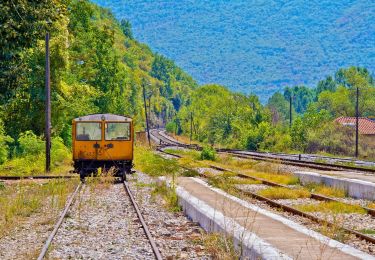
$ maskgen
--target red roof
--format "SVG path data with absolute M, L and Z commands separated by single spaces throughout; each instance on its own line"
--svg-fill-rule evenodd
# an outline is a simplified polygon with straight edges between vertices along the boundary
M 365 135 L 375 135 L 375 121 L 372 120 L 368 118 L 362 117 L 360 117 L 359 120 L 359 133 Z M 355 127 L 356 123 L 356 117 L 340 117 L 335 120 L 335 121 L 343 125 L 348 126 Z

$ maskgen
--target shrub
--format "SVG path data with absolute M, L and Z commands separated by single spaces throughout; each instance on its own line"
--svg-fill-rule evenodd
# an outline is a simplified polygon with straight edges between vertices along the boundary
M 5 133 L 2 121 L 0 119 L 0 165 L 4 163 L 7 160 L 8 156 L 9 149 L 8 144 L 9 143 L 13 142 L 13 139 L 5 134 Z
M 18 140 L 19 145 L 18 148 L 18 155 L 24 156 L 29 155 L 37 155 L 44 152 L 45 150 L 45 144 L 41 137 L 36 136 L 32 131 L 27 131 L 25 132 L 20 134 L 20 136 Z
M 166 125 L 166 127 L 165 127 L 167 132 L 171 133 L 175 133 L 176 129 L 176 123 L 172 121 L 170 123 L 169 121 Z
M 200 157 L 201 160 L 209 160 L 214 161 L 216 158 L 216 152 L 214 148 L 209 146 L 205 146 L 201 152 Z

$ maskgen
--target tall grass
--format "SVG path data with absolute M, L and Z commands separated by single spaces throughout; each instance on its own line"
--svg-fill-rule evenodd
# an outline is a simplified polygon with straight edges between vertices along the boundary
M 135 149 L 135 156 L 134 160 L 135 168 L 149 175 L 154 176 L 172 175 L 177 173 L 180 168 L 177 161 L 173 159 L 168 160 L 157 154 L 156 154 L 151 150 L 145 147 L 137 146 Z
M 165 206 L 169 211 L 174 212 L 178 212 L 182 210 L 181 206 L 178 203 L 178 197 L 174 187 L 168 187 L 166 183 L 164 182 L 160 182 L 162 183 L 157 183 L 152 191 L 151 195 L 155 197 L 156 196 L 160 196 L 163 200 L 165 202 Z
M 295 206 L 302 211 L 309 212 L 316 212 L 331 213 L 329 214 L 336 213 L 334 214 L 343 213 L 351 213 L 366 214 L 366 210 L 364 209 L 359 205 L 351 205 L 339 202 L 320 202 L 322 203 L 314 204 L 306 204 Z
M 21 134 L 18 140 L 19 144 L 17 148 L 15 149 L 13 158 L 0 165 L 0 174 L 2 175 L 23 176 L 36 175 L 44 173 L 45 161 L 45 150 L 44 141 L 30 131 Z M 63 144 L 63 140 L 59 137 L 52 138 L 51 155 L 51 163 L 52 161 L 51 169 L 53 174 L 61 174 L 61 172 L 67 172 L 71 167 L 71 151 Z
M 43 184 L 26 181 L 21 181 L 16 184 L 5 185 L 0 191 L 0 237 L 7 234 L 7 232 L 13 228 L 22 219 L 32 216 L 33 214 L 42 212 L 48 216 L 55 214 L 64 206 L 68 195 L 74 190 L 78 180 L 63 180 L 57 179 L 55 180 L 51 180 Z
M 270 199 L 293 199 L 304 198 L 308 198 L 311 196 L 310 192 L 304 189 L 292 189 L 281 187 L 271 187 L 258 191 L 257 194 Z

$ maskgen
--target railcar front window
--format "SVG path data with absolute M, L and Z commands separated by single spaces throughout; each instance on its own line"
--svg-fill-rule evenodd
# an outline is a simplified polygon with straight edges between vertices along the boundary
M 86 122 L 78 122 L 76 125 L 76 140 L 81 141 L 98 141 L 102 139 L 101 124 L 102 123 Z
M 115 122 L 117 123 L 106 123 L 105 136 L 105 140 L 130 140 L 130 124 L 128 123 L 121 123 Z

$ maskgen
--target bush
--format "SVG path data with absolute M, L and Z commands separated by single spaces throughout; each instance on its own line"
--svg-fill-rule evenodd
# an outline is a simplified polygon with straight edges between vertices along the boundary
M 216 153 L 215 149 L 209 146 L 205 146 L 207 147 L 204 147 L 200 155 L 200 159 L 203 160 L 209 160 L 214 161 L 216 158 Z
M 10 137 L 5 135 L 5 133 L 2 121 L 0 121 L 0 165 L 4 163 L 7 160 L 8 156 L 9 149 L 8 144 L 9 143 L 13 142 L 13 139 Z
M 166 125 L 166 131 L 170 133 L 175 133 L 176 129 L 176 123 L 172 121 L 170 123 L 169 121 Z
M 45 150 L 45 144 L 41 137 L 36 136 L 32 131 L 27 131 L 25 132 L 20 134 L 20 136 L 18 140 L 19 145 L 17 154 L 21 156 L 32 155 L 37 155 L 43 153 Z

